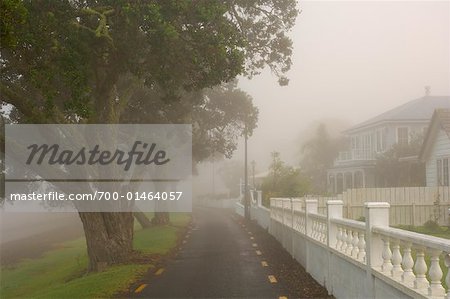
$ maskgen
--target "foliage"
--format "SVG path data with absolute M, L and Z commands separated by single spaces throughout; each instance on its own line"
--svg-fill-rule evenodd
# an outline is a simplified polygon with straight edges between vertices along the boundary
M 377 157 L 375 169 L 379 181 L 376 183 L 381 187 L 404 187 L 425 186 L 425 164 L 421 162 L 404 161 L 400 158 L 417 156 L 419 154 L 424 138 L 422 134 L 416 134 L 411 136 L 409 144 L 396 144 L 390 149 Z
M 299 170 L 287 165 L 282 161 L 278 152 L 272 152 L 272 162 L 269 169 L 270 173 L 265 179 L 264 177 L 261 188 L 264 198 L 264 204 L 267 205 L 270 198 L 273 197 L 299 197 L 305 195 L 309 190 L 309 182 L 305 176 Z
M 311 190 L 316 194 L 323 194 L 327 192 L 327 170 L 332 167 L 335 159 L 337 158 L 339 151 L 343 149 L 345 145 L 345 141 L 342 137 L 334 138 L 329 135 L 325 124 L 321 123 L 317 128 L 316 133 L 313 137 L 305 142 L 302 146 L 302 158 L 300 163 L 302 171 L 306 174 L 311 182 Z
M 251 0 L 231 1 L 108 1 L 57 1 L 43 0 L 18 2 L 11 0 L 2 3 L 1 33 L 7 41 L 1 45 L 2 66 L 1 83 L 2 101 L 12 104 L 20 113 L 20 122 L 47 122 L 57 123 L 76 122 L 116 122 L 125 106 L 126 99 L 117 96 L 117 89 L 120 78 L 131 75 L 140 79 L 150 88 L 159 87 L 169 98 L 173 98 L 183 90 L 199 90 L 229 81 L 240 74 L 254 75 L 267 64 L 285 83 L 284 75 L 289 69 L 292 44 L 284 33 L 291 29 L 297 15 L 296 2 L 292 0 L 274 1 Z
M 151 89 L 141 84 L 134 89 L 128 101 L 125 111 L 120 118 L 120 123 L 193 123 L 193 162 L 200 162 L 210 157 L 214 153 L 230 158 L 236 148 L 238 137 L 243 135 L 246 129 L 250 136 L 257 124 L 258 110 L 252 103 L 252 99 L 248 94 L 237 88 L 237 81 L 232 82 L 196 92 L 184 92 L 180 94 L 179 100 L 167 103 L 162 96 L 161 90 Z

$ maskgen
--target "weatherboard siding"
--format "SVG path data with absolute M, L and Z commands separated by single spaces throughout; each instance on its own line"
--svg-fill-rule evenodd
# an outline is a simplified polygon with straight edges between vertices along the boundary
M 450 140 L 446 133 L 441 129 L 438 133 L 434 143 L 431 150 L 429 158 L 426 163 L 426 182 L 427 186 L 437 186 L 437 164 L 436 160 L 439 158 L 448 157 L 450 158 Z

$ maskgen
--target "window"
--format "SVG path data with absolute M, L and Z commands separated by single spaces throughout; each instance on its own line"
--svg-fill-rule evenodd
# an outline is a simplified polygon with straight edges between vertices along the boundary
M 376 134 L 376 138 L 377 142 L 376 149 L 377 152 L 381 152 L 382 148 L 382 145 L 381 132 L 379 129 Z
M 397 143 L 401 145 L 407 145 L 409 141 L 408 138 L 408 128 L 406 127 L 400 127 L 398 128 L 397 129 Z
M 356 136 L 352 137 L 352 149 L 358 149 L 359 147 L 359 136 Z
M 441 159 L 437 159 L 437 180 L 438 186 L 448 186 L 450 185 L 449 178 L 449 158 L 445 158 Z
M 443 180 L 443 185 L 445 186 L 449 186 L 449 160 L 448 158 L 444 158 L 443 161 L 443 176 L 442 174 Z

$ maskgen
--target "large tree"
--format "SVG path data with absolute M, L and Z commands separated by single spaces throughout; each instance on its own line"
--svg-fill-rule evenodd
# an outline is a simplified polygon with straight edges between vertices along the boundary
M 13 113 L 17 113 L 16 121 L 22 123 L 118 123 L 129 105 L 119 85 L 122 78 L 131 78 L 128 85 L 129 91 L 142 82 L 148 87 L 160 89 L 168 105 L 175 105 L 171 100 L 177 99 L 182 91 L 193 91 L 211 87 L 230 80 L 240 74 L 255 75 L 267 64 L 280 79 L 280 84 L 286 84 L 284 73 L 289 70 L 292 44 L 284 33 L 293 27 L 297 12 L 295 0 L 254 0 L 192 1 L 188 0 L 166 1 L 60 0 L 1 0 L 1 101 L 13 106 Z M 102 266 L 126 261 L 132 251 L 132 228 L 133 218 L 131 213 L 80 213 L 85 232 L 90 262 L 89 269 L 96 270 Z

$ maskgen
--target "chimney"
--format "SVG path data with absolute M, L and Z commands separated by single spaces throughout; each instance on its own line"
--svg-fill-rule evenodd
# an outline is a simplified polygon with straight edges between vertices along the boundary
M 425 96 L 429 96 L 431 92 L 431 87 L 429 86 L 425 86 Z

